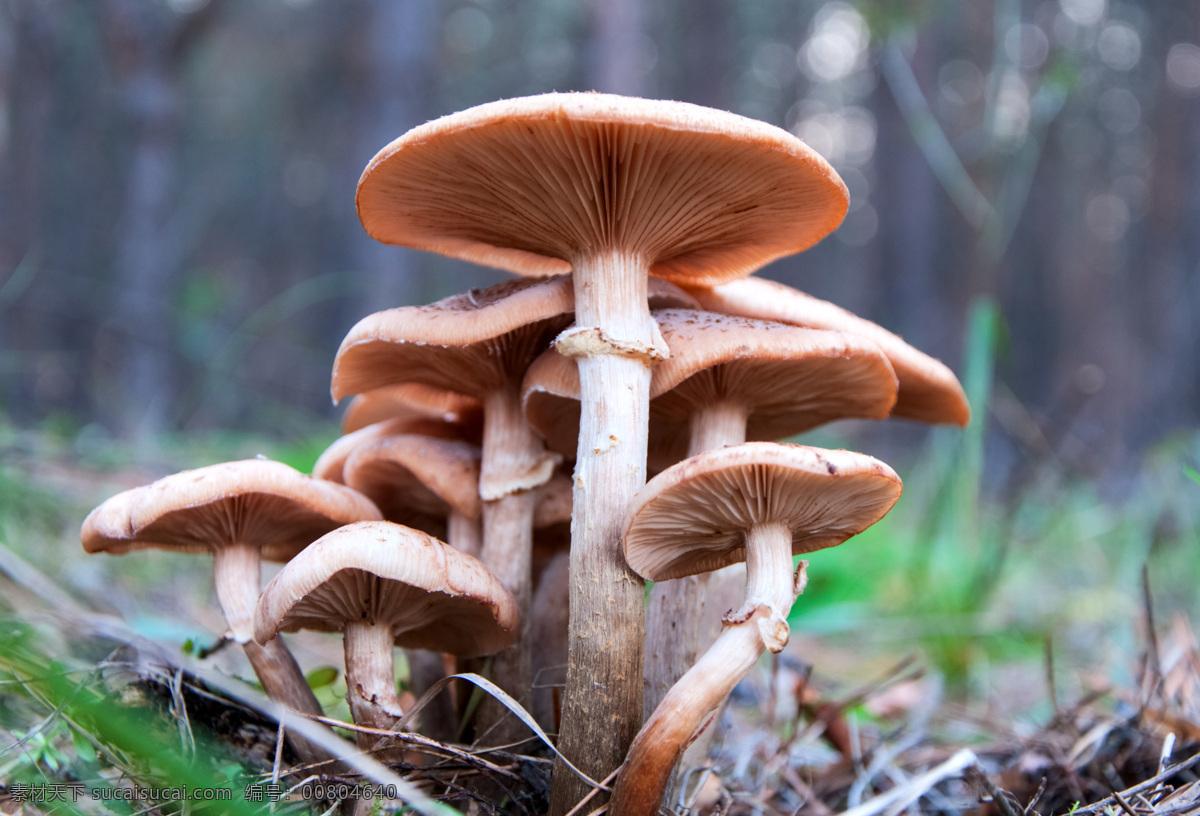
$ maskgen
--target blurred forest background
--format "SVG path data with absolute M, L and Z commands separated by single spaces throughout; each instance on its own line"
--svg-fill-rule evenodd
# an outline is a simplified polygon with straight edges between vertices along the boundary
M 1113 485 L 1146 450 L 1200 426 L 1200 6 L 1192 0 L 817 1 L 813 0 L 107 0 L 0 0 L 0 415 L 17 427 L 54 427 L 82 438 L 144 440 L 176 431 L 228 428 L 301 436 L 332 425 L 328 372 L 339 341 L 357 318 L 380 308 L 422 302 L 503 279 L 503 273 L 373 243 L 358 226 L 353 199 L 358 174 L 373 154 L 413 125 L 487 100 L 554 90 L 597 90 L 690 101 L 758 118 L 796 132 L 833 163 L 852 191 L 851 211 L 840 229 L 816 248 L 761 272 L 875 319 L 960 371 L 970 304 L 990 297 L 1002 319 L 987 437 L 988 483 L 1003 487 L 1042 462 Z M 924 438 L 914 425 L 892 432 L 884 448 Z

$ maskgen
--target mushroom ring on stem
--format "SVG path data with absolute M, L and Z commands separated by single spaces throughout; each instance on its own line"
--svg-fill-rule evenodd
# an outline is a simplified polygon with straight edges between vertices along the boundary
M 390 522 L 365 522 L 342 527 L 324 536 L 287 564 L 263 590 L 255 615 L 255 639 L 268 644 L 279 632 L 303 629 L 343 633 L 348 701 L 356 724 L 381 729 L 391 729 L 403 714 L 396 691 L 393 655 L 394 646 L 446 652 L 464 657 L 492 654 L 510 644 L 517 634 L 518 615 L 514 599 L 478 561 L 425 534 Z M 370 749 L 380 741 L 372 735 L 359 734 L 360 747 Z
M 724 629 L 709 651 L 674 685 L 640 731 L 615 782 L 610 811 L 625 816 L 653 816 L 669 782 L 674 765 L 694 735 L 766 649 L 776 654 L 786 645 L 789 634 L 787 617 L 801 586 L 802 572 L 793 573 L 793 555 L 837 545 L 884 517 L 901 495 L 901 481 L 887 465 L 861 453 L 761 442 L 729 447 L 697 455 L 664 471 L 649 482 L 631 507 L 622 544 L 631 567 L 648 580 L 665 581 L 746 561 L 746 593 L 743 605 L 726 616 Z
M 573 271 L 575 325 L 556 341 L 561 352 L 578 359 L 583 407 L 577 451 L 571 568 L 570 654 L 559 747 L 569 760 L 595 779 L 607 776 L 619 763 L 642 718 L 643 584 L 626 567 L 619 553 L 620 519 L 644 482 L 649 369 L 666 351 L 647 307 L 648 274 L 679 284 L 712 285 L 744 276 L 772 260 L 808 248 L 837 227 L 849 206 L 846 188 L 831 166 L 794 135 L 764 123 L 695 105 L 590 93 L 567 93 L 498 101 L 447 116 L 413 129 L 380 152 L 365 169 L 357 193 L 358 214 L 367 232 L 381 241 L 433 251 L 536 277 Z M 588 789 L 559 762 L 549 812 L 560 815 L 571 809 Z

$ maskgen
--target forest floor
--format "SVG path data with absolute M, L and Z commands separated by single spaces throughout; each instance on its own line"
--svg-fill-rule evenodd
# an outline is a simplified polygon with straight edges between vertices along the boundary
M 807 607 L 792 616 L 793 640 L 781 655 L 766 660 L 734 691 L 709 760 L 681 774 L 682 788 L 669 799 L 673 815 L 968 813 L 1007 816 L 1105 813 L 1141 816 L 1200 812 L 1200 651 L 1194 632 L 1198 486 L 1183 477 L 1175 455 L 1147 459 L 1144 494 L 1102 500 L 1092 488 L 1041 482 L 1034 497 L 1004 508 L 969 507 L 979 523 L 1016 543 L 1001 559 L 986 535 L 952 558 L 941 541 L 959 520 L 931 521 L 954 497 L 916 491 L 911 513 L 862 543 L 872 559 L 814 560 Z M 0 787 L 0 813 L 333 813 L 340 783 L 415 786 L 434 801 L 419 812 L 542 813 L 548 788 L 549 751 L 540 739 L 489 753 L 412 736 L 405 764 L 389 770 L 365 761 L 350 747 L 337 774 L 297 767 L 269 707 L 243 679 L 251 675 L 238 650 L 219 647 L 223 623 L 211 599 L 211 578 L 187 556 L 91 558 L 78 550 L 78 525 L 89 508 L 108 496 L 192 463 L 256 455 L 302 459 L 310 453 L 240 438 L 196 441 L 135 465 L 101 445 L 14 432 L 0 436 Z M 291 644 L 332 721 L 347 721 L 338 644 L 330 637 L 301 636 Z M 939 472 L 928 455 L 910 469 L 955 484 L 955 471 Z M 978 564 L 986 564 L 992 583 L 980 588 Z M 900 556 L 884 555 L 881 542 L 895 542 Z M 1045 548 L 1058 548 L 1050 563 L 1036 557 Z M 375 810 L 405 809 L 380 798 Z M 578 816 L 595 811 L 595 802 L 584 802 Z

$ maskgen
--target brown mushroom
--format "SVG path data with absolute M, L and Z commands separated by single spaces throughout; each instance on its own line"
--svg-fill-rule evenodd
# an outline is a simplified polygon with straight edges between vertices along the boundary
M 480 551 L 480 522 L 482 506 L 478 491 L 480 452 L 478 447 L 466 442 L 408 434 L 400 434 L 382 438 L 356 448 L 345 462 L 344 477 L 347 484 L 375 502 L 387 520 L 411 526 L 433 534 L 439 528 L 446 529 L 445 541 L 458 550 L 478 558 Z
M 472 657 L 492 653 L 510 644 L 517 631 L 516 603 L 491 574 L 476 560 L 423 533 L 389 522 L 363 522 L 342 527 L 320 538 L 287 564 L 263 590 L 255 615 L 255 638 L 266 645 L 281 632 L 303 629 L 343 633 L 348 702 L 356 724 L 376 729 L 391 729 L 403 714 L 395 686 L 393 651 L 396 645 Z M 357 737 L 363 750 L 375 749 L 386 740 L 361 732 Z
M 576 325 L 556 339 L 558 350 L 579 360 L 584 409 L 577 451 L 571 605 L 571 657 L 559 748 L 587 773 L 601 779 L 619 763 L 641 719 L 642 583 L 629 572 L 618 551 L 619 522 L 629 501 L 644 483 L 649 368 L 666 353 L 647 308 L 647 276 L 710 285 L 746 275 L 773 259 L 805 249 L 836 227 L 848 207 L 845 187 L 831 167 L 793 135 L 760 122 L 693 105 L 593 94 L 550 94 L 487 104 L 419 126 L 385 148 L 369 163 L 358 185 L 358 211 L 367 233 L 385 242 L 420 248 L 536 276 L 573 271 Z M 564 770 L 555 776 L 551 812 L 564 813 L 585 793 L 583 785 Z
M 706 654 L 672 688 L 638 734 L 615 783 L 609 811 L 627 816 L 655 816 L 675 764 L 689 741 L 766 649 L 778 653 L 790 636 L 786 617 L 802 587 L 803 568 L 793 576 L 793 556 L 839 544 L 882 518 L 900 497 L 901 481 L 888 466 L 863 454 L 760 442 L 713 450 L 686 460 L 656 476 L 636 498 L 626 522 L 623 547 L 630 566 L 647 580 L 665 581 L 746 561 L 746 595 L 742 607 L 726 616 L 724 630 Z
M 894 416 L 928 422 L 966 425 L 970 417 L 970 410 L 963 388 L 951 370 L 940 361 L 916 349 L 895 334 L 838 306 L 777 282 L 760 278 L 748 278 L 707 288 L 691 289 L 704 308 L 712 311 L 815 328 L 840 331 L 865 337 L 878 345 L 893 365 L 899 381 L 898 398 L 892 412 Z

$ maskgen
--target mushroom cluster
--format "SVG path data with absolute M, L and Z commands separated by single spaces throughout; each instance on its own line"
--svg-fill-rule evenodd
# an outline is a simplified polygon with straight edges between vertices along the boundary
M 384 148 L 366 167 L 356 192 L 359 218 L 372 238 L 512 271 L 523 277 L 426 305 L 389 309 L 362 318 L 340 345 L 331 374 L 334 400 L 352 397 L 340 438 L 320 458 L 306 484 L 321 485 L 353 506 L 319 526 L 311 509 L 288 510 L 306 520 L 234 525 L 227 518 L 246 511 L 248 486 L 225 489 L 229 507 L 195 526 L 229 533 L 221 544 L 144 519 L 140 498 L 118 495 L 85 523 L 84 545 L 93 552 L 111 537 L 119 550 L 176 540 L 217 553 L 218 575 L 237 572 L 237 593 L 218 587 L 234 635 L 260 669 L 249 635 L 281 655 L 279 632 L 308 628 L 344 633 L 349 704 L 356 721 L 389 730 L 401 717 L 390 655 L 395 645 L 426 651 L 409 659 L 432 684 L 457 657 L 491 654 L 491 679 L 557 733 L 560 755 L 595 780 L 617 774 L 612 813 L 654 813 L 680 755 L 754 661 L 788 642 L 787 616 L 804 582 L 793 556 L 843 542 L 883 516 L 901 494 L 897 474 L 869 456 L 776 442 L 835 419 L 895 417 L 964 424 L 970 411 L 951 370 L 874 324 L 788 287 L 746 277 L 774 259 L 807 249 L 837 227 L 848 208 L 847 187 L 824 160 L 793 135 L 758 121 L 683 103 L 570 92 L 489 103 L 421 125 Z M 483 705 L 473 725 L 476 739 L 493 745 L 521 740 L 525 728 L 500 705 Z M 733 612 L 720 607 L 710 573 L 746 561 L 744 603 Z M 560 761 L 553 778 L 551 813 L 566 814 L 588 791 L 587 783 Z M 562 703 L 539 692 L 545 672 L 567 663 Z M 289 562 L 259 596 L 258 553 Z M 453 709 L 425 723 L 438 736 L 456 734 Z M 269 693 L 311 714 L 313 701 L 285 695 L 263 679 Z M 370 736 L 361 745 L 396 760 L 396 749 Z M 289 536 L 286 546 L 256 542 L 267 528 Z M 644 580 L 655 581 L 647 628 Z M 479 618 L 481 633 L 466 634 L 467 620 Z

